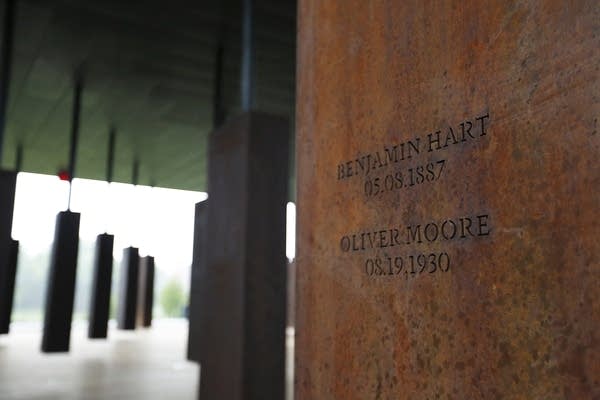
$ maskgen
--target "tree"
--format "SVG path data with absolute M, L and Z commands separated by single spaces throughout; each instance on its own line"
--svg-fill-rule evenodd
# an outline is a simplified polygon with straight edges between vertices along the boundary
M 160 303 L 166 315 L 170 317 L 177 317 L 182 315 L 183 309 L 185 305 L 186 298 L 182 287 L 180 283 L 176 280 L 172 280 L 164 286 L 161 292 L 160 299 Z

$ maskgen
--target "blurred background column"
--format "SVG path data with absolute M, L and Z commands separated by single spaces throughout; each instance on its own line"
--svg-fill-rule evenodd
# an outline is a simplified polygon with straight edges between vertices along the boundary
M 83 82 L 80 69 L 75 75 L 75 80 L 70 144 L 68 178 L 69 182 L 69 193 L 67 211 L 60 212 L 57 216 L 55 233 L 47 288 L 42 343 L 42 352 L 69 352 L 70 337 L 75 291 L 79 238 L 80 214 L 71 211 L 71 197 L 73 189 L 81 114 Z
M 2 60 L 0 74 L 0 334 L 8 333 L 13 300 L 13 295 L 16 272 L 16 260 L 18 252 L 18 242 L 13 241 L 11 237 L 14 205 L 17 171 L 6 171 L 2 169 L 3 150 L 5 142 L 6 116 L 8 106 L 13 50 L 13 42 L 16 8 L 16 0 L 5 0 L 4 5 L 4 11 L 2 44 Z
M 194 331 L 190 341 L 197 341 L 191 348 L 197 348 L 197 357 L 201 365 L 200 399 L 284 399 L 286 304 L 286 273 L 287 261 L 285 252 L 289 125 L 286 119 L 256 112 L 249 112 L 231 120 L 211 135 L 209 166 L 209 201 L 207 205 L 207 231 L 206 259 L 200 263 L 200 270 L 194 283 L 198 283 L 198 306 L 192 315 Z
M 140 257 L 139 266 L 139 277 L 138 300 L 138 325 L 144 327 L 150 327 L 152 323 L 152 313 L 154 294 L 154 276 L 155 272 L 154 257 L 150 256 Z

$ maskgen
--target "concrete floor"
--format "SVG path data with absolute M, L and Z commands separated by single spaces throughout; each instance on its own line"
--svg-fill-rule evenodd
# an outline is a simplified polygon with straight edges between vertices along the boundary
M 199 369 L 196 364 L 185 361 L 185 352 L 187 341 L 187 323 L 183 320 L 158 320 L 152 329 L 127 332 L 110 329 L 109 340 L 97 340 L 91 341 L 86 338 L 87 324 L 75 324 L 72 332 L 71 353 L 46 355 L 40 352 L 40 324 L 12 324 L 10 336 L 0 336 L 0 400 L 17 400 L 124 399 L 163 399 L 192 400 L 196 398 Z
M 157 320 L 151 329 L 132 332 L 118 331 L 111 326 L 108 340 L 97 340 L 91 341 L 86 338 L 87 327 L 86 323 L 75 323 L 72 331 L 71 352 L 67 354 L 43 354 L 39 351 L 41 340 L 41 324 L 27 323 L 12 323 L 10 335 L 0 335 L 0 400 L 7 400 L 153 400 L 196 400 L 199 369 L 196 364 L 185 361 L 187 341 L 187 322 L 183 320 Z M 288 330 L 288 384 L 287 399 L 291 400 L 291 393 L 293 378 L 291 368 L 293 360 L 293 330 Z

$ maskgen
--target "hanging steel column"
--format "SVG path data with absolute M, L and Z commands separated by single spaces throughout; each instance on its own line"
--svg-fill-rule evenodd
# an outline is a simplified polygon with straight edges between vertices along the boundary
M 137 299 L 139 274 L 139 248 L 129 247 L 124 249 L 121 267 L 121 273 L 119 299 L 117 314 L 117 325 L 118 329 L 127 330 L 134 330 L 136 326 Z
M 6 125 L 6 115 L 8 102 L 12 59 L 15 15 L 16 8 L 15 0 L 5 0 L 2 46 L 2 61 L 0 75 L 0 334 L 9 332 L 10 314 L 12 306 L 12 291 L 14 287 L 14 259 L 17 246 L 11 238 L 12 225 L 17 172 L 13 171 L 5 171 L 1 169 Z
M 8 253 L 4 253 L 7 249 L 5 246 L 3 249 L 4 264 L 0 261 L 0 297 L 0 334 L 5 334 L 9 333 L 14 297 L 14 292 L 17 270 L 19 247 L 19 241 L 10 238 L 10 231 L 7 231 L 9 236 L 8 246 Z M 19 144 L 16 151 L 15 167 L 15 171 L 14 175 L 8 173 L 11 178 L 8 191 L 10 197 L 14 198 L 16 183 L 16 175 L 21 169 L 23 154 L 23 146 Z M 10 227 L 12 227 L 12 213 L 14 206 L 14 201 L 8 203 L 7 210 L 11 212 L 10 223 Z
M 11 237 L 16 182 L 17 172 L 0 170 L 0 334 L 5 334 L 9 332 L 10 312 L 12 308 L 12 287 L 14 284 L 15 266 L 13 264 L 14 258 L 15 245 Z
M 92 286 L 92 295 L 90 304 L 88 332 L 88 338 L 107 338 L 110 304 L 110 299 L 112 279 L 114 236 L 107 233 L 97 235 L 95 253 L 94 268 Z M 113 173 L 116 136 L 116 131 L 114 127 L 110 129 L 106 169 L 107 173 L 106 178 L 108 186 L 112 181 Z
M 76 78 L 74 95 L 69 164 L 69 206 L 67 211 L 60 212 L 57 216 L 55 233 L 46 299 L 42 345 L 42 352 L 69 352 L 70 335 L 75 289 L 77 263 L 80 213 L 70 212 L 72 181 L 75 175 L 75 168 L 81 109 L 82 81 L 79 73 Z
M 139 325 L 143 327 L 150 327 L 152 322 L 152 312 L 154 296 L 154 280 L 155 270 L 154 257 L 150 256 L 141 257 L 139 263 L 139 276 L 138 299 L 138 317 Z

